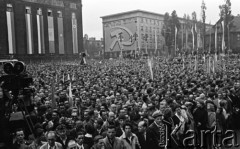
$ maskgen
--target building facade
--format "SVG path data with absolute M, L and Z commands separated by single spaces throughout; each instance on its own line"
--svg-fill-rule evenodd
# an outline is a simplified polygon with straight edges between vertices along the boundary
M 104 49 L 105 57 L 118 57 L 120 53 L 126 54 L 138 52 L 146 52 L 151 53 L 155 52 L 155 49 L 158 53 L 163 49 L 163 45 L 164 39 L 161 34 L 161 30 L 163 25 L 163 20 L 164 16 L 159 14 L 154 13 L 140 10 L 131 11 L 112 15 L 110 15 L 101 17 L 103 25 Z
M 136 53 L 147 53 L 150 55 L 165 55 L 169 54 L 169 50 L 165 45 L 165 39 L 162 35 L 162 30 L 164 23 L 164 15 L 146 11 L 140 10 L 136 10 L 132 11 L 126 12 L 100 17 L 102 18 L 103 30 L 105 56 L 106 58 L 113 57 L 118 57 L 121 53 L 126 54 L 138 52 Z M 184 49 L 190 49 L 187 51 L 191 51 L 192 46 L 193 42 L 192 39 L 191 28 L 187 29 L 185 28 L 186 20 L 182 18 L 178 18 L 181 26 L 178 31 L 177 38 L 177 49 L 181 50 Z M 202 36 L 198 40 L 201 40 L 199 46 L 202 46 L 203 38 Z M 194 43 L 197 48 L 197 40 L 196 38 Z M 206 28 L 212 27 L 210 26 L 212 25 L 206 24 Z M 193 34 L 197 39 L 197 33 Z M 195 24 L 192 25 L 195 26 Z
M 103 54 L 103 38 L 99 39 L 101 40 L 96 40 L 96 38 L 94 37 L 90 37 L 89 39 L 87 34 L 85 34 L 83 40 L 85 53 L 86 53 L 88 57 L 95 58 L 101 58 Z
M 65 58 L 78 57 L 79 53 L 83 51 L 83 42 L 82 19 L 82 5 L 81 0 L 0 0 L 0 26 L 1 30 L 0 39 L 0 57 L 8 58 L 9 56 L 20 59 L 36 59 L 53 58 L 58 57 Z
M 227 32 L 226 30 L 224 36 L 225 48 L 225 53 L 231 52 L 235 53 L 239 53 L 240 51 L 240 15 L 236 16 L 234 16 L 230 26 L 227 26 Z M 217 22 L 213 27 L 209 29 L 206 35 L 206 42 L 207 46 L 211 52 L 212 53 L 216 51 L 218 52 L 216 53 L 221 53 L 223 52 L 222 47 L 223 49 L 223 40 L 222 42 L 223 35 L 223 31 L 221 22 Z

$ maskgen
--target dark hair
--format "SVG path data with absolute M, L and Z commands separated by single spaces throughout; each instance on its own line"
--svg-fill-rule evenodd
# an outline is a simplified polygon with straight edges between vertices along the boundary
M 100 118 L 97 119 L 97 124 L 101 126 L 102 126 L 104 122 L 102 122 L 104 121 Z
M 86 133 L 93 134 L 95 130 L 93 126 L 91 124 L 87 124 L 85 127 L 85 129 Z
M 102 113 L 107 111 L 103 110 L 102 110 L 100 111 L 100 115 L 102 118 Z
M 106 128 L 109 129 L 115 129 L 116 131 L 116 127 L 114 125 L 110 125 Z
M 57 126 L 56 130 L 58 131 L 59 130 L 66 130 L 66 126 L 63 124 L 59 124 L 61 125 Z
M 129 126 L 131 129 L 132 131 L 132 127 L 133 127 L 131 123 L 128 122 L 123 125 L 123 130 L 125 130 L 126 126 Z

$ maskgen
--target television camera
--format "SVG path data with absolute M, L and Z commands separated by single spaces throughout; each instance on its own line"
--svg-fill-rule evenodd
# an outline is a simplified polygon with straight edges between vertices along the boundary
M 0 85 L 2 92 L 3 97 L 3 101 L 2 99 L 0 103 L 5 105 L 1 105 L 3 112 L 5 116 L 9 118 L 9 121 L 11 121 L 12 115 L 14 113 L 12 108 L 14 104 L 19 108 L 21 113 L 23 117 L 26 121 L 26 113 L 28 116 L 28 111 L 27 107 L 29 108 L 31 105 L 31 96 L 34 91 L 30 86 L 33 82 L 33 78 L 28 75 L 26 71 L 26 66 L 23 62 L 19 61 L 11 61 L 3 63 L 3 70 L 5 74 L 5 75 L 1 76 L 0 79 Z M 32 131 L 31 126 L 32 122 L 27 122 L 28 126 L 29 128 L 30 126 L 30 131 Z

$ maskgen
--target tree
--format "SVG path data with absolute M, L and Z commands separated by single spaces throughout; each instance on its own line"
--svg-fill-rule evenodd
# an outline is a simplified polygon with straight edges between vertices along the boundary
M 162 30 L 162 35 L 164 36 L 165 40 L 166 46 L 168 46 L 168 48 L 171 52 L 171 48 L 174 46 L 175 38 L 175 28 L 176 26 L 179 31 L 180 25 L 180 23 L 176 12 L 175 10 L 171 13 L 171 17 L 169 14 L 170 13 L 165 13 L 164 18 L 164 22 Z
M 165 39 L 165 45 L 168 47 L 170 47 L 172 43 L 171 41 L 172 41 L 171 33 L 170 22 L 170 17 L 169 13 L 166 12 L 164 16 L 164 19 L 163 24 L 164 22 L 161 33 L 162 35 Z
M 225 0 L 225 4 L 219 6 L 220 12 L 220 21 L 224 21 L 224 29 L 225 33 L 224 31 L 225 39 L 224 37 L 225 41 L 226 45 L 226 46 L 230 48 L 230 47 L 229 43 L 231 42 L 226 42 L 227 41 L 229 41 L 230 40 L 229 33 L 230 28 L 233 26 L 232 21 L 234 17 L 233 16 L 231 13 L 231 1 L 229 0 Z
M 206 9 L 206 5 L 204 1 L 204 0 L 202 2 L 201 10 L 203 11 L 201 11 L 202 21 L 202 25 L 203 31 L 202 29 L 203 41 L 203 48 L 205 51 L 205 38 L 206 26 L 205 21 L 206 23 L 206 12 L 205 12 L 207 8 Z

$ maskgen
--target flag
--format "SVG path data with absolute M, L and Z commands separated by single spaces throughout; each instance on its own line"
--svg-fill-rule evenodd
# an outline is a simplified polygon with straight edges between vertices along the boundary
M 197 71 L 197 55 L 195 55 L 195 71 Z
M 210 28 L 210 36 L 209 49 L 209 54 L 211 51 L 211 32 L 212 30 Z M 211 23 L 210 22 L 210 24 L 211 24 Z
M 175 53 L 177 49 L 177 34 L 178 30 L 176 26 L 175 27 Z
M 222 53 L 225 54 L 225 37 L 224 30 L 225 32 L 224 25 L 224 19 L 222 22 L 223 35 L 222 36 Z
M 185 28 L 186 32 L 186 50 L 187 52 L 188 44 L 188 32 L 187 27 Z
M 216 23 L 215 30 L 215 53 L 217 53 L 217 25 Z
M 69 88 L 69 103 L 71 108 L 73 105 L 73 100 L 72 89 L 72 85 L 70 81 Z
M 155 32 L 155 55 L 157 52 L 157 38 L 156 29 Z
M 150 76 L 153 81 L 153 76 L 152 63 L 152 59 L 148 58 L 148 65 L 150 72 Z
M 193 45 L 193 51 L 195 47 L 194 45 L 195 41 L 194 40 L 194 28 L 192 24 L 192 31 L 191 29 L 192 33 L 192 35 L 193 41 L 192 39 Z
M 53 78 L 51 82 L 51 96 L 52 100 L 51 98 L 52 102 L 52 107 L 54 110 L 57 106 L 55 96 L 55 84 L 54 80 L 56 79 Z

